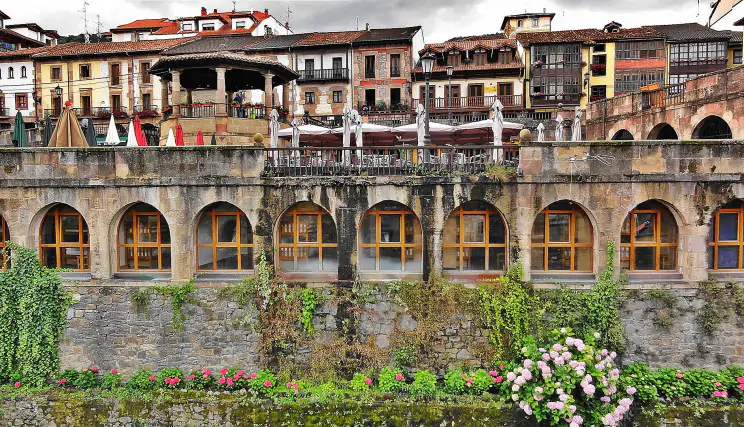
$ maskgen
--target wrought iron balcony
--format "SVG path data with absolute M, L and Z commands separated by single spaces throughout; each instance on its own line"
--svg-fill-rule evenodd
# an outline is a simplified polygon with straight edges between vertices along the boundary
M 519 108 L 523 107 L 522 100 L 522 95 L 497 95 L 492 96 L 455 97 L 449 98 L 432 98 L 430 107 L 432 111 L 441 110 L 458 110 L 476 109 L 478 110 L 489 109 L 498 98 L 505 108 Z M 414 105 L 423 104 L 424 100 L 414 99 Z
M 157 117 L 159 114 L 157 105 L 135 105 L 133 109 L 133 115 L 143 117 Z
M 331 69 L 325 69 L 303 70 L 298 71 L 299 75 L 298 82 L 322 81 L 330 81 L 349 80 L 349 72 L 348 68 L 335 68 Z

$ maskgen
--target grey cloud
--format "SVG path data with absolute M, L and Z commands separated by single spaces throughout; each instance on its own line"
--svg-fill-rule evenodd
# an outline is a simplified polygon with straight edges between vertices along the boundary
M 605 13 L 609 8 L 613 11 L 638 11 L 645 13 L 654 10 L 666 10 L 673 9 L 678 10 L 685 7 L 697 6 L 697 0 L 655 0 L 651 1 L 647 0 L 605 0 L 600 3 L 595 0 L 553 0 L 553 3 L 560 8 L 595 10 L 600 13 Z M 700 1 L 700 8 L 701 12 L 707 12 L 708 2 L 707 0 Z M 653 20 L 653 16 L 648 19 Z

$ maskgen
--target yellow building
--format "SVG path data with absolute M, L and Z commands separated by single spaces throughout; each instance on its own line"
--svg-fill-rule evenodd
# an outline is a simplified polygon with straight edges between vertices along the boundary
M 80 117 L 107 118 L 113 113 L 116 118 L 123 118 L 134 113 L 151 115 L 160 112 L 167 101 L 167 86 L 162 86 L 160 80 L 147 72 L 157 60 L 163 50 L 181 43 L 184 41 L 171 39 L 135 42 L 79 43 L 61 44 L 42 53 L 33 56 L 36 74 L 36 96 L 41 99 L 44 115 L 57 116 L 66 102 L 70 102 Z
M 740 65 L 744 62 L 742 56 L 742 52 L 743 48 L 742 43 L 742 37 L 743 33 L 739 30 L 733 31 L 728 30 L 722 31 L 730 35 L 731 37 L 728 44 L 727 53 L 727 68 L 735 67 Z

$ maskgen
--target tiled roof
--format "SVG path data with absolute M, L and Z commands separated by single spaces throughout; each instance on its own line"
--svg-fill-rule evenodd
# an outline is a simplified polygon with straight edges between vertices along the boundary
M 394 28 L 372 29 L 366 31 L 362 31 L 362 35 L 353 41 L 356 43 L 374 43 L 381 42 L 404 41 L 410 41 L 421 29 L 420 25 L 413 27 Z
M 1 52 L 0 53 L 0 59 L 4 60 L 8 59 L 21 58 L 25 58 L 35 54 L 41 53 L 51 48 L 46 46 L 44 47 L 33 48 Z
M 176 21 L 167 21 L 156 31 L 152 34 L 159 35 L 165 35 L 178 34 L 180 30 L 180 24 Z
M 509 64 L 493 63 L 488 63 L 481 65 L 476 65 L 473 63 L 466 64 L 464 63 L 455 67 L 455 71 L 470 71 L 491 70 L 522 69 L 521 61 L 517 60 Z M 447 65 L 445 64 L 441 65 L 436 62 L 431 73 L 446 72 Z M 420 65 L 414 69 L 413 73 L 422 73 L 423 71 Z
M 0 40 L 8 40 L 14 42 L 18 42 L 23 45 L 36 46 L 38 47 L 45 46 L 45 43 L 32 39 L 14 31 L 9 29 L 0 28 Z
M 165 39 L 161 40 L 153 40 L 134 42 L 124 42 L 84 43 L 69 43 L 58 45 L 50 49 L 43 53 L 34 55 L 34 58 L 41 59 L 50 57 L 69 56 L 79 56 L 142 52 L 158 52 L 177 45 L 183 43 L 184 39 Z
M 731 37 L 729 41 L 730 44 L 735 45 L 741 45 L 743 40 L 743 35 L 742 31 L 722 30 L 721 31 L 722 33 L 726 33 L 727 35 Z
M 493 34 L 476 35 L 466 36 L 462 36 L 454 37 L 446 41 L 449 42 L 462 41 L 480 39 L 501 39 L 506 38 L 505 33 L 491 33 Z
M 306 38 L 310 34 L 304 33 L 306 34 L 300 34 L 266 37 L 254 37 L 255 41 L 253 44 L 245 47 L 245 50 L 249 51 L 258 50 L 265 50 L 286 49 L 295 46 L 297 42 Z
M 516 48 L 516 41 L 512 39 L 500 38 L 492 38 L 490 39 L 468 39 L 460 41 L 450 41 L 442 43 L 427 44 L 419 53 L 423 53 L 428 50 L 431 50 L 437 52 L 445 52 L 454 49 L 465 51 L 470 51 L 477 48 L 492 49 L 498 49 L 505 46 Z
M 721 31 L 715 30 L 706 26 L 701 25 L 697 23 L 684 23 L 682 24 L 660 25 L 650 26 L 653 28 L 665 34 L 670 42 L 693 41 L 722 40 L 729 40 L 729 35 Z
M 319 32 L 307 34 L 305 38 L 298 40 L 294 46 L 322 45 L 337 44 L 348 44 L 358 39 L 363 32 L 364 31 L 347 31 L 345 32 Z
M 664 34 L 650 27 L 639 27 L 637 28 L 622 28 L 617 32 L 607 32 L 597 29 L 586 29 L 530 33 L 524 32 L 518 33 L 516 38 L 522 45 L 527 46 L 534 44 L 561 43 L 574 43 L 579 42 L 591 44 L 597 41 L 607 41 L 638 38 L 665 38 Z
M 0 19 L 8 20 L 11 18 L 8 15 L 1 11 L 0 12 Z
M 262 39 L 262 38 L 243 35 L 241 36 L 209 36 L 199 37 L 174 47 L 168 49 L 163 52 L 166 55 L 175 55 L 201 53 L 220 51 L 241 51 L 247 45 L 253 42 L 253 39 Z
M 171 21 L 166 18 L 159 18 L 155 19 L 142 19 L 134 21 L 130 23 L 118 26 L 111 30 L 115 32 L 118 30 L 128 30 L 147 29 L 160 28 L 170 23 L 174 23 L 176 21 Z
M 243 12 L 220 12 L 183 18 L 180 20 L 194 20 L 217 19 L 223 22 L 222 26 L 214 31 L 205 31 L 198 34 L 233 34 L 252 33 L 258 26 L 263 21 L 272 16 L 266 12 L 257 11 L 251 12 L 245 11 Z M 179 20 L 170 20 L 166 18 L 159 18 L 157 19 L 144 19 L 125 24 L 112 29 L 113 32 L 125 32 L 142 29 L 155 30 L 153 34 L 158 35 L 191 34 L 197 34 L 195 31 L 181 32 Z M 249 18 L 253 16 L 253 19 L 249 19 L 250 25 L 243 29 L 232 29 L 232 20 L 240 18 Z

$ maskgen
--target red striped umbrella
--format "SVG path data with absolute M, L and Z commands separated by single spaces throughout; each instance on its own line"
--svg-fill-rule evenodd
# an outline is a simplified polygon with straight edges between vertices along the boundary
M 197 132 L 196 143 L 197 146 L 202 146 L 204 145 L 204 141 L 203 134 L 201 130 L 200 130 Z
M 175 138 L 176 146 L 184 146 L 184 133 L 181 125 L 179 123 L 176 127 Z

